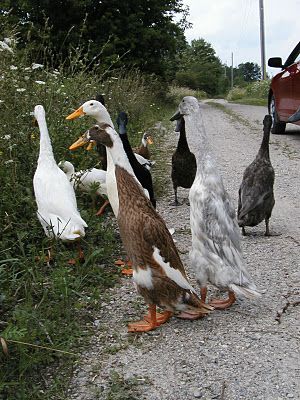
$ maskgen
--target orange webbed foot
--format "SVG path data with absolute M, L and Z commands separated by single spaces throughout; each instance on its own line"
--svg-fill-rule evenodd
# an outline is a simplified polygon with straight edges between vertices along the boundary
M 171 312 L 167 311 L 161 314 L 160 313 L 156 313 L 156 305 L 149 305 L 149 309 L 148 313 L 144 318 L 143 320 L 137 322 L 131 323 L 128 326 L 128 332 L 147 332 L 155 329 L 168 320 L 172 314 Z
M 126 262 L 120 259 L 117 259 L 114 264 L 119 267 L 122 267 L 121 272 L 124 275 L 131 276 L 133 275 L 133 271 L 131 267 L 132 265 L 131 261 L 129 260 Z
M 229 291 L 229 294 L 228 299 L 215 299 L 211 300 L 209 304 L 218 310 L 223 310 L 228 308 L 235 302 L 236 298 L 234 292 Z
M 156 312 L 156 320 L 157 326 L 159 326 L 163 324 L 168 321 L 171 317 L 173 313 L 169 311 L 164 311 L 166 312 L 160 313 Z M 151 316 L 149 312 L 144 318 L 144 320 L 148 322 L 151 320 Z
M 147 322 L 146 320 L 142 320 L 140 321 L 128 324 L 128 332 L 134 333 L 135 332 L 147 332 L 155 329 L 160 325 L 154 324 L 151 322 Z

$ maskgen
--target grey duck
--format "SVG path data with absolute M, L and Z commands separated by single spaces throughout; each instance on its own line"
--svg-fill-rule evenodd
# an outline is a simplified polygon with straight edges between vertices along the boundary
M 190 151 L 186 137 L 185 125 L 185 121 L 183 117 L 177 112 L 171 119 L 170 121 L 177 120 L 176 131 L 180 131 L 180 135 L 176 149 L 172 156 L 172 167 L 171 176 L 173 184 L 175 199 L 174 203 L 170 204 L 177 206 L 181 204 L 178 202 L 177 193 L 177 187 L 190 188 L 194 181 L 196 173 L 197 167 L 195 155 Z
M 275 173 L 270 160 L 269 151 L 269 140 L 272 123 L 272 119 L 270 115 L 265 115 L 263 122 L 264 130 L 263 139 L 258 153 L 254 161 L 245 169 L 242 182 L 239 190 L 238 213 L 238 223 L 242 230 L 243 235 L 246 235 L 245 226 L 255 226 L 264 220 L 266 227 L 265 236 L 269 236 L 269 222 L 275 202 L 273 189 L 275 177 Z

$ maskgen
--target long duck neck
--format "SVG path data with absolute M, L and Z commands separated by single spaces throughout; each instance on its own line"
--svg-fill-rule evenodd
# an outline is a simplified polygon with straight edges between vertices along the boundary
M 264 133 L 261 145 L 258 153 L 258 157 L 263 157 L 267 159 L 269 159 L 269 143 L 270 133 L 270 129 L 266 128 L 264 128 Z
M 182 151 L 184 151 L 182 152 L 189 151 L 189 148 L 187 140 L 185 127 L 185 123 L 184 118 L 182 124 L 181 122 L 180 131 L 180 136 L 178 141 L 177 150 L 178 152 Z
M 207 138 L 203 124 L 199 122 L 198 118 L 194 118 L 194 115 L 186 115 L 184 118 L 185 122 L 187 137 L 188 141 L 190 137 L 190 143 L 193 143 L 192 137 L 197 137 L 197 147 L 191 149 L 195 155 L 197 163 L 197 174 L 205 173 L 206 168 L 210 168 L 211 165 L 215 163 L 213 156 L 212 156 L 210 147 Z
M 108 153 L 110 156 L 114 165 L 120 167 L 124 169 L 134 177 L 135 177 L 135 175 L 132 168 L 127 155 L 124 149 L 122 141 L 120 137 L 119 136 L 115 138 L 113 146 L 111 148 L 107 148 Z
M 40 134 L 40 147 L 39 158 L 43 158 L 44 159 L 46 157 L 54 161 L 55 163 L 52 147 L 51 141 L 50 139 L 48 130 L 45 117 L 43 116 L 39 116 L 38 115 L 37 120 L 39 126 Z
M 100 124 L 102 123 L 106 123 L 110 125 L 113 129 L 114 127 L 114 125 L 108 112 L 106 111 L 102 111 L 102 115 L 96 116 L 95 117 L 96 121 Z M 112 160 L 111 156 L 107 149 L 106 148 L 107 162 L 107 171 L 112 171 L 114 168 L 114 164 Z

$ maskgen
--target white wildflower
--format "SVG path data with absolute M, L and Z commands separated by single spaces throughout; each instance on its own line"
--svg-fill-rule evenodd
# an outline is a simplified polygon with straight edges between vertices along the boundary
M 17 88 L 16 91 L 19 92 L 23 92 L 27 90 L 24 88 Z
M 32 68 L 33 70 L 37 69 L 45 67 L 44 66 L 44 65 L 36 63 L 32 63 L 31 69 Z
M 47 84 L 43 81 L 37 80 L 35 82 L 38 84 L 43 85 Z
M 0 41 L 0 51 L 2 51 L 6 50 L 12 53 L 13 53 L 13 51 L 4 41 Z
M 53 74 L 59 75 L 61 73 L 59 71 L 55 70 L 54 69 Z
M 4 100 L 0 100 L 0 103 L 4 103 Z
M 10 164 L 14 162 L 14 161 L 12 159 L 5 161 L 6 166 L 8 164 Z
M 24 78 L 27 82 L 30 78 L 29 76 L 25 76 Z
M 8 140 L 12 139 L 11 138 L 11 135 L 8 134 L 4 136 L 3 139 Z
M 11 65 L 10 68 L 10 70 L 16 70 L 19 68 L 13 65 Z
M 28 71 L 32 69 L 29 67 L 27 67 L 23 70 Z

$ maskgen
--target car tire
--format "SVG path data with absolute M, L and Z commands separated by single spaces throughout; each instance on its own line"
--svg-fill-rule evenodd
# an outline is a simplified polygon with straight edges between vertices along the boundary
M 286 126 L 286 122 L 284 122 L 280 121 L 277 113 L 276 108 L 275 98 L 276 97 L 272 96 L 269 107 L 269 112 L 272 118 L 273 123 L 272 126 L 271 130 L 272 134 L 284 134 L 285 132 Z

